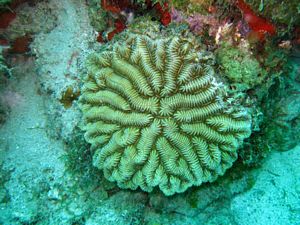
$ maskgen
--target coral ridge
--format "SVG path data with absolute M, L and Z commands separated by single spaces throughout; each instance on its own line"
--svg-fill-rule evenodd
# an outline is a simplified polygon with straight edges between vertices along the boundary
M 85 137 L 94 150 L 93 164 L 104 171 L 105 177 L 111 181 L 116 181 L 121 188 L 135 189 L 139 187 L 143 190 L 149 192 L 157 185 L 167 195 L 185 191 L 190 186 L 213 181 L 230 167 L 237 157 L 237 150 L 243 139 L 249 136 L 251 132 L 251 118 L 242 106 L 229 106 L 219 90 L 223 87 L 216 80 L 212 66 L 198 59 L 197 52 L 190 43 L 181 37 L 163 38 L 154 40 L 144 35 L 133 35 L 126 42 L 114 44 L 113 48 L 99 54 L 92 54 L 87 63 L 88 75 L 83 87 L 80 102 L 86 124 L 85 128 L 86 132 Z

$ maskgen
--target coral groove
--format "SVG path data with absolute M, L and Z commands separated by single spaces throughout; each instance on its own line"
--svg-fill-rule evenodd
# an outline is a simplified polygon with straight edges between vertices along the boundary
M 237 150 L 243 139 L 249 136 L 251 132 L 251 118 L 243 107 L 230 105 L 222 95 L 222 85 L 216 81 L 214 71 L 211 65 L 201 61 L 191 43 L 179 37 L 155 40 L 143 35 L 134 35 L 125 42 L 114 45 L 112 49 L 101 53 L 92 55 L 87 62 L 88 75 L 83 87 L 80 102 L 85 121 L 86 139 L 91 144 L 94 151 L 93 164 L 104 171 L 105 177 L 111 181 L 116 181 L 121 188 L 135 189 L 139 187 L 143 190 L 149 192 L 157 185 L 167 195 L 185 191 L 190 186 L 213 181 L 230 167 L 237 157 Z

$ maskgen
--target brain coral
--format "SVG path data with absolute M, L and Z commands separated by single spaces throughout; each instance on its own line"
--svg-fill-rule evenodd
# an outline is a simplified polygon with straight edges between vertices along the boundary
M 139 187 L 143 190 L 150 192 L 156 185 L 167 195 L 185 191 L 190 186 L 213 181 L 230 167 L 237 157 L 237 149 L 244 138 L 249 136 L 251 129 L 251 118 L 243 107 L 239 106 L 234 107 L 223 97 L 222 85 L 216 81 L 214 71 L 210 65 L 200 58 L 200 53 L 195 50 L 190 42 L 180 37 L 152 39 L 144 35 L 136 35 L 121 43 L 114 44 L 112 48 L 99 54 L 92 54 L 87 63 L 88 75 L 83 86 L 80 102 L 85 121 L 85 138 L 91 144 L 94 151 L 93 164 L 104 171 L 105 177 L 111 181 L 116 181 L 119 187 L 134 189 Z

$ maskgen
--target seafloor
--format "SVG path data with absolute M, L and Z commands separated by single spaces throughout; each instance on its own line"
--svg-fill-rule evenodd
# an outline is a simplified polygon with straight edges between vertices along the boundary
M 165 224 L 180 225 L 184 224 L 257 225 L 296 225 L 300 223 L 300 146 L 283 152 L 274 148 L 259 168 L 249 169 L 233 179 L 225 178 L 218 182 L 198 188 L 191 188 L 186 193 L 167 197 L 159 192 L 150 194 L 140 191 L 122 190 L 105 180 L 100 172 L 85 164 L 80 168 L 76 167 L 77 162 L 91 162 L 90 158 L 80 158 L 88 146 L 74 150 L 77 138 L 80 144 L 82 137 L 74 138 L 73 136 L 80 120 L 80 112 L 76 106 L 64 107 L 62 97 L 70 86 L 74 90 L 79 88 L 79 75 L 82 71 L 82 65 L 90 50 L 95 48 L 95 33 L 90 24 L 85 1 L 77 0 L 49 0 L 37 4 L 33 7 L 26 4 L 18 9 L 21 13 L 33 18 L 32 23 L 22 26 L 27 30 L 34 30 L 35 34 L 31 48 L 36 57 L 15 55 L 11 60 L 14 66 L 11 77 L 1 91 L 2 101 L 9 102 L 10 111 L 4 123 L 0 128 L 0 224 L 6 225 L 19 224 L 99 224 L 103 225 L 118 224 Z M 23 22 L 15 20 L 16 25 Z

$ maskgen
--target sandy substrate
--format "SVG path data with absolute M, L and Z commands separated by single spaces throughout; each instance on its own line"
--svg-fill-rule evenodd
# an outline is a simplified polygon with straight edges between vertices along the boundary
M 299 146 L 289 151 L 281 153 L 279 152 L 273 152 L 268 158 L 261 169 L 257 170 L 258 176 L 255 184 L 252 189 L 245 193 L 239 195 L 233 198 L 231 205 L 232 212 L 235 217 L 238 224 L 245 225 L 249 224 L 264 225 L 268 224 L 277 225 L 295 225 L 300 223 L 300 155 L 299 157 L 300 150 L 300 146 Z
M 60 102 L 61 96 L 67 87 L 79 88 L 83 62 L 86 56 L 97 47 L 91 45 L 95 33 L 88 24 L 88 18 L 84 1 L 68 0 L 49 0 L 49 8 L 57 9 L 55 16 L 57 19 L 55 27 L 49 32 L 36 35 L 32 48 L 36 55 L 36 59 L 16 60 L 16 69 L 10 83 L 1 93 L 2 99 L 10 103 L 11 111 L 5 123 L 0 128 L 0 225 L 19 224 L 86 224 L 91 225 L 104 224 L 169 224 L 252 225 L 300 225 L 300 146 L 286 152 L 272 152 L 261 168 L 250 171 L 237 181 L 229 184 L 207 186 L 190 190 L 185 194 L 167 198 L 158 193 L 147 194 L 140 191 L 119 190 L 112 184 L 97 180 L 98 184 L 93 184 L 93 176 L 86 173 L 88 178 L 67 173 L 63 157 L 67 151 L 64 143 L 71 138 L 80 119 L 80 113 L 76 106 L 76 100 L 71 108 L 65 109 Z M 253 185 L 247 185 L 248 177 L 254 177 Z
M 39 94 L 39 84 L 37 76 L 34 72 L 34 63 L 27 60 L 26 65 L 27 69 L 16 80 L 12 81 L 6 91 L 6 98 L 12 98 L 8 101 L 15 103 L 11 106 L 11 112 L 5 124 L 1 127 L 0 132 L 1 141 L 5 143 L 6 149 L 1 149 L 1 153 L 4 154 L 4 158 L 3 171 L 10 171 L 10 180 L 4 184 L 10 199 L 9 204 L 2 204 L 0 210 L 0 222 L 11 221 L 7 224 L 12 224 L 12 218 L 18 218 L 21 222 L 32 221 L 38 211 L 38 202 L 37 196 L 32 196 L 33 190 L 40 188 L 40 184 L 51 177 L 52 182 L 55 183 L 57 179 L 61 178 L 64 166 L 59 158 L 62 154 L 63 149 L 60 141 L 48 139 L 45 129 L 46 118 L 43 98 Z M 25 65 L 19 65 L 24 69 Z

